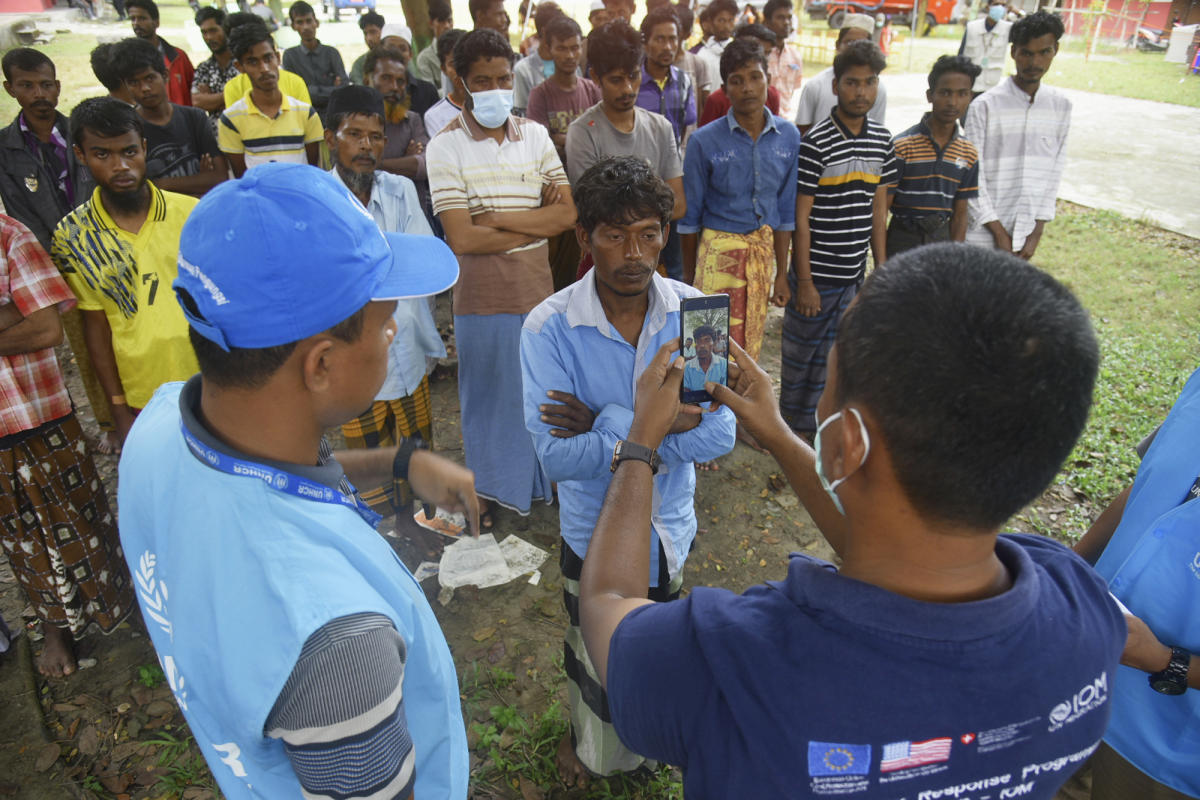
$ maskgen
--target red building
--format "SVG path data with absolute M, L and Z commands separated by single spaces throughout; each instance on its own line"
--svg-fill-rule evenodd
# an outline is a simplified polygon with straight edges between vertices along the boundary
M 1137 0 L 1107 0 L 1107 8 L 1101 20 L 1098 34 L 1101 38 L 1124 39 L 1131 37 L 1139 24 L 1155 29 L 1164 30 L 1168 27 L 1173 15 L 1180 12 L 1174 7 L 1181 5 L 1185 11 L 1190 4 L 1196 16 L 1200 18 L 1200 3 L 1195 0 L 1160 0 L 1144 3 Z M 1089 12 L 1090 0 L 1062 0 L 1057 10 L 1063 17 L 1067 34 L 1083 36 L 1089 33 L 1096 21 L 1096 16 Z

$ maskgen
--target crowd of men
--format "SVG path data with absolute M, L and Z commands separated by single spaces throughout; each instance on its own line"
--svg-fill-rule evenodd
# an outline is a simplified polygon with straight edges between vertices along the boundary
M 421 589 L 374 530 L 381 517 L 410 514 L 414 498 L 466 514 L 473 532 L 493 528 L 500 506 L 525 516 L 536 501 L 559 502 L 570 730 L 557 755 L 566 784 L 667 763 L 682 765 L 687 796 L 960 795 L 999 786 L 1046 798 L 1095 751 L 1096 798 L 1200 796 L 1195 738 L 1173 739 L 1197 719 L 1196 625 L 1130 562 L 1144 527 L 1171 510 L 1170 491 L 1134 484 L 1080 548 L 1111 582 L 1047 539 L 997 534 L 1007 519 L 1046 488 L 1084 427 L 1099 357 L 1088 317 L 1068 290 L 1029 263 L 1054 212 L 1072 106 L 1044 79 L 1064 33 L 1060 18 L 1041 10 L 1011 25 L 996 14 L 968 24 L 960 54 L 939 57 L 928 74 L 929 111 L 900 133 L 885 128 L 884 60 L 870 16 L 848 15 L 830 69 L 805 77 L 789 0 L 767 0 L 760 20 L 741 24 L 735 0 L 708 3 L 694 48 L 692 10 L 652 0 L 636 29 L 632 0 L 595 2 L 588 34 L 553 2 L 538 3 L 518 58 L 502 0 L 470 0 L 471 30 L 456 28 L 449 2 L 430 0 L 431 42 L 373 12 L 358 17 L 367 51 L 347 69 L 306 0 L 287 9 L 301 43 L 280 53 L 267 15 L 200 7 L 194 18 L 211 56 L 197 65 L 159 36 L 155 0 L 124 0 L 135 36 L 94 49 L 90 64 L 108 93 L 60 114 L 55 63 L 35 48 L 3 54 L 4 87 L 22 109 L 0 138 L 0 490 L 0 543 L 46 634 L 38 669 L 51 678 L 75 670 L 71 640 L 92 625 L 109 632 L 139 605 L 169 682 L 226 797 L 466 797 L 468 762 L 454 663 Z M 774 456 L 842 565 L 794 556 L 786 580 L 737 595 L 699 588 L 680 600 L 685 563 L 696 540 L 696 468 L 713 468 L 739 439 Z M 433 297 L 450 290 L 465 468 L 434 455 L 430 372 L 446 351 Z M 66 333 L 102 434 L 98 452 L 120 452 L 119 531 L 53 351 Z M 1146 456 L 1194 479 L 1195 401 L 1180 402 Z M 729 333 L 702 326 L 680 342 L 680 301 L 721 292 L 729 296 Z M 758 365 L 770 306 L 784 308 L 780 393 Z M 679 403 L 680 385 L 709 391 L 717 402 L 707 410 Z M 338 425 L 348 448 L 333 455 L 323 433 Z

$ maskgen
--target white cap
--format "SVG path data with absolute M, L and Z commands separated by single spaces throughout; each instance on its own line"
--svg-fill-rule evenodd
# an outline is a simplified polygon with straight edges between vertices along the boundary
M 841 28 L 858 28 L 864 30 L 869 34 L 874 34 L 875 22 L 871 15 L 855 13 L 845 15 Z
M 606 7 L 603 0 L 592 0 L 589 10 L 589 14 L 596 11 L 604 10 Z
M 398 23 L 388 23 L 382 27 L 380 37 L 381 41 L 389 37 L 399 37 L 405 40 L 411 47 L 412 43 L 412 32 L 409 27 Z

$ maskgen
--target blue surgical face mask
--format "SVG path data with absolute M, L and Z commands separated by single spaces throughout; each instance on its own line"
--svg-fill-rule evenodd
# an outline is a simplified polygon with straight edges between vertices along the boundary
M 555 74 L 556 68 L 555 62 L 552 60 L 544 60 L 542 68 L 543 76 L 546 78 L 550 78 Z
M 823 430 L 836 419 L 843 416 L 843 411 L 837 412 L 820 423 L 814 437 L 815 465 L 815 471 L 822 486 L 828 494 L 839 513 L 845 515 L 844 507 L 835 490 L 846 481 L 850 475 L 864 464 L 869 454 L 870 445 L 869 436 L 860 412 L 853 407 L 848 410 L 859 424 L 864 443 L 864 450 L 862 458 L 858 466 L 837 480 L 830 482 L 825 474 L 821 454 L 821 435 Z
M 470 93 L 473 102 L 472 113 L 481 126 L 488 128 L 498 128 L 504 125 L 512 110 L 513 104 L 513 91 L 509 89 L 498 89 L 493 90 Z
M 988 15 L 992 20 L 997 22 L 1003 20 L 1006 14 L 1006 9 L 1004 5 L 996 5 L 989 6 Z

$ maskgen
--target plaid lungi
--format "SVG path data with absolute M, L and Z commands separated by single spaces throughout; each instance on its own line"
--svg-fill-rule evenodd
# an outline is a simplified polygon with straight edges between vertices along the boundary
M 117 626 L 134 608 L 132 587 L 121 549 L 115 520 L 74 413 L 40 426 L 30 433 L 0 439 L 0 541 L 14 573 L 41 621 L 80 634 L 91 622 L 107 633 Z
M 564 637 L 564 670 L 567 676 L 568 701 L 572 741 L 577 757 L 592 774 L 604 776 L 633 771 L 641 766 L 655 767 L 658 763 L 629 750 L 620 740 L 612 723 L 606 691 L 601 686 L 594 666 L 587 652 L 580 629 L 579 610 L 579 581 L 584 561 L 563 541 L 560 563 L 563 578 L 563 600 L 569 619 L 569 626 Z M 683 572 L 671 581 L 667 569 L 667 557 L 659 542 L 659 586 L 648 588 L 647 598 L 657 603 L 678 599 L 682 588 Z
M 794 431 L 811 435 L 816 429 L 816 407 L 825 386 L 828 355 L 833 345 L 842 314 L 856 295 L 860 284 L 838 285 L 815 283 L 821 299 L 820 311 L 814 318 L 801 315 L 794 304 L 798 286 L 793 272 L 788 276 L 794 299 L 786 306 L 782 334 L 780 407 L 783 418 Z
M 377 401 L 364 414 L 341 426 L 347 448 L 374 448 L 397 445 L 404 438 L 419 437 L 432 447 L 433 441 L 431 394 L 428 376 L 424 376 L 412 395 L 391 400 Z M 407 481 L 394 480 L 382 486 L 366 488 L 358 487 L 360 496 L 376 512 L 386 516 L 403 511 L 411 505 L 413 497 Z
M 698 244 L 694 286 L 705 294 L 726 293 L 730 298 L 729 334 L 754 360 L 759 357 L 770 298 L 773 290 L 776 265 L 773 230 L 767 225 L 747 234 L 740 234 L 704 229 Z

